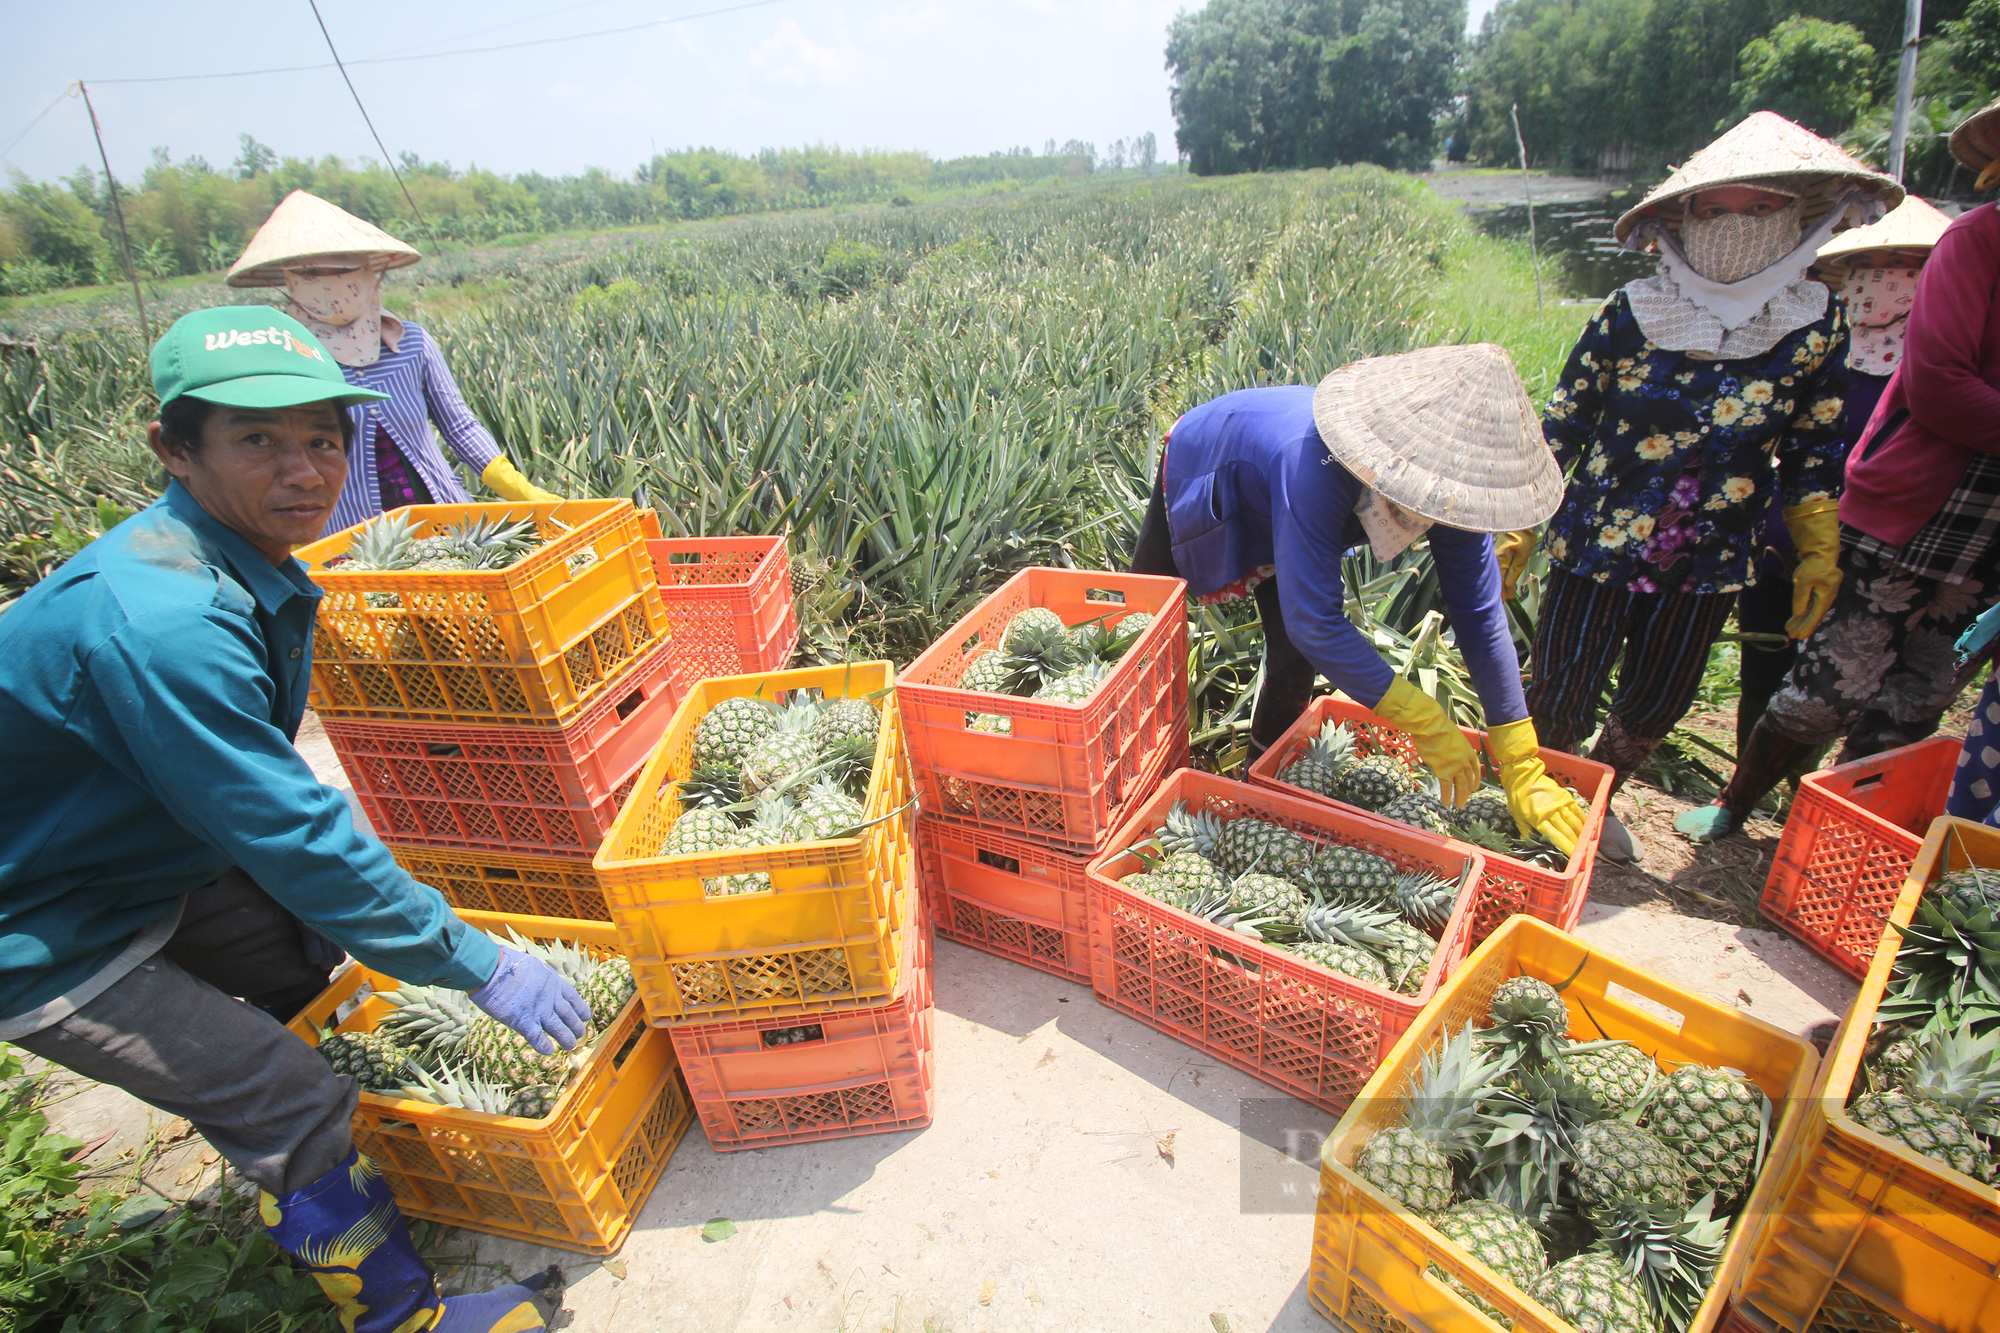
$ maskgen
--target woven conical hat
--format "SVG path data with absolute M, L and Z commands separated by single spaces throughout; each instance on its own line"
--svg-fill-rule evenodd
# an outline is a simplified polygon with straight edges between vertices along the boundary
M 283 267 L 305 258 L 336 255 L 366 258 L 383 270 L 418 263 L 421 253 L 381 229 L 308 192 L 297 189 L 280 202 L 254 236 L 226 278 L 231 287 L 279 286 L 284 284 Z
M 1403 508 L 1447 526 L 1482 532 L 1508 531 L 1538 525 L 1556 510 L 1564 489 L 1558 466 L 1544 439 L 1539 417 L 1506 350 L 1494 343 L 1437 347 L 1350 363 L 1326 377 L 1316 389 L 1313 406 L 1317 428 L 1331 455 L 1363 482 Z
M 1950 224 L 1951 219 L 1917 196 L 1912 195 L 1877 223 L 1841 232 L 1818 251 L 1816 262 L 1830 279 L 1836 270 L 1844 270 L 1846 260 L 1865 253 L 1894 252 L 1897 259 L 1911 266 L 1919 265 Z
M 1949 141 L 1950 150 L 1958 161 L 1975 172 L 1981 172 L 2000 155 L 2000 98 L 1991 103 L 1962 122 L 1953 132 Z
M 1891 210 L 1904 199 L 1904 189 L 1892 178 L 1870 168 L 1829 141 L 1772 112 L 1757 112 L 1745 119 L 1698 152 L 1617 221 L 1613 233 L 1622 243 L 1641 220 L 1655 215 L 1670 223 L 1678 223 L 1687 195 L 1727 185 L 1765 185 L 1800 197 L 1803 201 L 1801 227 L 1809 233 L 1844 191 L 1857 186 L 1879 196 Z

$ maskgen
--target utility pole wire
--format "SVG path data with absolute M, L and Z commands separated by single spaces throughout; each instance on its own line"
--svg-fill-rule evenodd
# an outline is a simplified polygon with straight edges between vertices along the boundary
M 144 348 L 149 353 L 153 343 L 134 256 L 128 233 L 116 182 L 111 170 L 101 133 L 101 128 L 90 99 L 87 87 L 81 79 L 75 85 L 85 103 L 105 173 L 110 200 L 116 220 L 144 340 Z
M 351 80 L 317 6 L 317 0 L 307 0 L 310 6 L 336 65 L 389 168 L 397 181 L 416 220 L 435 245 L 436 239 L 413 197 L 395 161 L 383 141 Z

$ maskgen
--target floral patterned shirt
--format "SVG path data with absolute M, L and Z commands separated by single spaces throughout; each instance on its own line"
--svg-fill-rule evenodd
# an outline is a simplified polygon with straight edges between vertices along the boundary
M 1844 459 L 1843 404 L 1848 382 L 1846 315 L 1836 300 L 1821 319 L 1794 331 L 1760 356 L 1722 362 L 1659 349 L 1639 329 L 1622 288 L 1607 299 L 1579 337 L 1544 414 L 1544 433 L 1570 483 L 1542 544 L 1554 563 L 1572 574 L 1642 592 L 1730 593 L 1750 585 L 1774 485 L 1786 507 L 1840 494 Z

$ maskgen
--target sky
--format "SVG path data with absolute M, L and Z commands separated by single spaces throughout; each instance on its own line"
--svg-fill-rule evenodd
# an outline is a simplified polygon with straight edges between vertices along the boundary
M 389 151 L 509 173 L 565 174 L 596 165 L 624 175 L 656 151 L 703 145 L 742 151 L 810 143 L 927 151 L 941 158 L 1079 138 L 1099 146 L 1152 131 L 1165 160 L 1175 151 L 1163 51 L 1167 26 L 1186 0 L 776 0 L 698 17 L 742 0 L 320 0 L 321 14 Z M 336 69 L 188 82 L 122 83 L 116 80 L 327 63 L 327 49 L 307 1 L 37 4 L 8 0 L 0 53 L 0 162 L 43 180 L 97 163 L 86 111 L 63 90 L 78 77 L 88 81 L 115 173 L 136 178 L 157 146 L 225 168 L 245 131 L 285 156 L 380 157 Z M 664 19 L 685 20 L 616 35 L 508 51 L 381 64 L 357 61 L 547 38 Z M 54 100 L 55 108 L 11 147 L 7 145 Z

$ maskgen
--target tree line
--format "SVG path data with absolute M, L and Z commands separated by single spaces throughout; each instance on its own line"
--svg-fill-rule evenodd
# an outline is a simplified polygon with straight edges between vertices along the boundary
M 1198 175 L 1370 161 L 1397 168 L 1422 168 L 1448 144 L 1471 161 L 1497 166 L 1516 162 L 1515 110 L 1531 164 L 1562 169 L 1660 174 L 1751 110 L 1771 109 L 1842 141 L 1866 158 L 1884 162 L 1905 15 L 1901 0 L 1502 0 L 1468 40 L 1464 0 L 1213 0 L 1171 24 L 1165 51 L 1180 149 Z M 2000 0 L 1927 0 L 1906 176 L 1913 188 L 1936 195 L 1961 187 L 1944 141 L 1959 120 L 2000 93 Z
M 294 189 L 306 189 L 420 247 L 440 241 L 479 242 L 521 233 L 650 224 L 779 209 L 870 202 L 908 203 L 924 194 L 1085 177 L 1102 170 L 1152 172 L 1159 167 L 1157 138 L 1151 132 L 1113 142 L 1105 152 L 1081 139 L 942 161 L 924 153 L 817 146 L 766 149 L 750 156 L 706 147 L 658 154 L 625 177 L 599 169 L 557 177 L 532 173 L 510 176 L 402 155 L 398 175 L 380 162 L 285 157 L 244 133 L 236 159 L 220 169 L 197 155 L 176 159 L 160 147 L 138 181 L 120 179 L 119 194 L 140 277 L 154 279 L 226 269 L 278 201 Z M 117 280 L 125 275 L 109 189 L 101 172 L 82 166 L 64 180 L 34 181 L 17 172 L 0 192 L 0 297 Z

